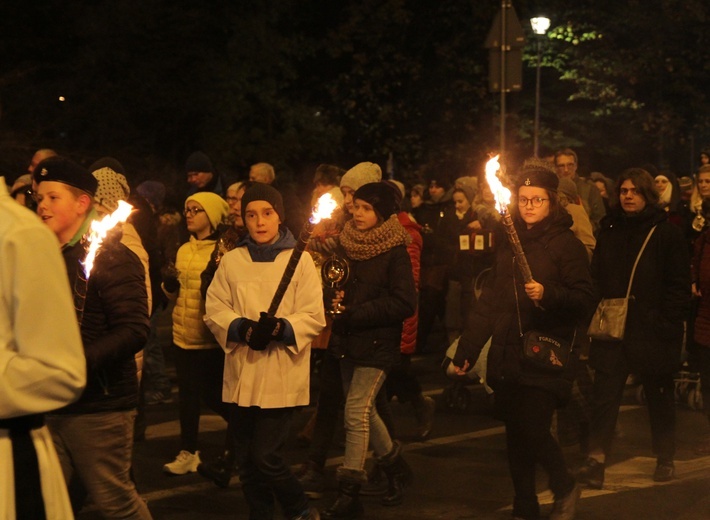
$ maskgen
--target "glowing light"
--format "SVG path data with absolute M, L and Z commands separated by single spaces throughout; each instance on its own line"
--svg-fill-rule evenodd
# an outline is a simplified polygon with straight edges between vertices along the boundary
M 510 202 L 511 194 L 510 190 L 503 185 L 498 176 L 500 170 L 499 155 L 496 155 L 487 162 L 485 167 L 486 173 L 486 180 L 495 198 L 497 210 L 502 214 L 507 214 L 507 207 Z
M 120 223 L 125 222 L 134 208 L 124 201 L 119 201 L 117 210 L 105 216 L 100 220 L 93 221 L 91 225 L 88 239 L 89 243 L 89 249 L 85 260 L 83 264 L 86 278 L 88 280 L 91 274 L 96 256 L 105 238 L 110 230 Z
M 549 18 L 545 17 L 536 17 L 531 19 L 531 26 L 535 34 L 542 35 L 546 33 L 550 26 L 551 22 Z
M 319 198 L 314 209 L 312 216 L 309 218 L 309 222 L 314 225 L 319 223 L 321 220 L 330 218 L 333 211 L 336 209 L 338 205 L 334 198 L 328 193 L 326 193 Z
M 59 96 L 58 99 L 61 102 L 63 102 L 67 99 L 63 96 Z

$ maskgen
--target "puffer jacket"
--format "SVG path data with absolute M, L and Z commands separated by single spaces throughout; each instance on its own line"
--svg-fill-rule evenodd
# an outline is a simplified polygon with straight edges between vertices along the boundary
M 192 236 L 189 241 L 181 246 L 177 254 L 175 266 L 179 273 L 178 278 L 180 285 L 177 295 L 173 294 L 168 297 L 176 297 L 176 301 L 172 316 L 173 320 L 173 343 L 182 349 L 203 349 L 220 348 L 215 338 L 204 322 L 203 317 L 205 313 L 205 300 L 202 296 L 201 289 L 202 280 L 201 275 L 207 266 L 215 246 L 216 240 L 211 238 L 199 240 Z
M 148 337 L 150 329 L 144 268 L 137 256 L 119 241 L 119 236 L 107 237 L 98 253 L 88 283 L 84 282 L 82 262 L 86 254 L 82 241 L 62 250 L 74 296 L 87 363 L 87 384 L 84 392 L 78 401 L 55 413 L 92 413 L 127 410 L 137 407 L 138 384 L 135 354 L 142 349 Z M 84 290 L 87 297 L 81 298 Z
M 516 227 L 534 279 L 545 287 L 543 297 L 538 308 L 526 295 L 522 277 L 514 262 L 514 257 L 508 241 L 498 244 L 496 262 L 486 285 L 470 316 L 460 340 L 454 360 L 456 366 L 462 367 L 467 359 L 472 367 L 486 341 L 493 336 L 487 363 L 487 383 L 494 389 L 502 385 L 534 386 L 553 392 L 561 404 L 569 397 L 576 364 L 576 352 L 571 355 L 571 361 L 561 375 L 552 375 L 538 371 L 522 364 L 522 341 L 520 332 L 536 330 L 570 342 L 574 336 L 575 327 L 588 318 L 593 301 L 593 288 L 586 249 L 570 230 L 572 219 L 565 211 L 556 216 L 551 216 L 529 229 L 522 223 L 516 222 Z M 497 236 L 505 236 L 505 231 L 500 229 Z
M 688 248 L 680 228 L 669 222 L 666 211 L 653 206 L 647 206 L 639 215 L 628 216 L 620 208 L 616 208 L 603 219 L 592 261 L 592 272 L 600 299 L 625 297 L 632 268 L 639 251 L 651 227 L 657 226 L 638 264 L 631 291 L 624 339 L 621 343 L 594 340 L 591 345 L 590 363 L 593 368 L 616 366 L 620 355 L 625 356 L 628 368 L 633 372 L 645 374 L 665 374 L 675 372 L 679 366 L 684 327 L 683 323 L 688 314 L 691 296 L 690 263 Z
M 388 370 L 399 361 L 403 321 L 415 312 L 417 299 L 411 263 L 406 247 L 401 245 L 369 259 L 358 261 L 350 259 L 350 275 L 343 289 L 345 294 L 343 304 L 346 309 L 344 314 L 335 318 L 328 350 L 337 357 L 347 357 L 362 366 L 368 366 Z

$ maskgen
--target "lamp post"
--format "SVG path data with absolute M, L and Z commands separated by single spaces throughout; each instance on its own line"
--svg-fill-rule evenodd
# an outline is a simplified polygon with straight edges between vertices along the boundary
M 537 36 L 537 56 L 536 79 L 535 105 L 534 126 L 534 156 L 538 158 L 539 148 L 539 128 L 540 106 L 541 67 L 542 38 L 550 27 L 550 19 L 545 17 L 535 17 L 530 20 L 533 31 Z

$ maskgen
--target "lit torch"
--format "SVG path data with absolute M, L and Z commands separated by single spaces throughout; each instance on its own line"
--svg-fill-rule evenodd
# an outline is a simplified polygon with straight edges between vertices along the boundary
M 83 264 L 86 280 L 90 278 L 96 255 L 109 231 L 119 224 L 126 221 L 130 215 L 133 208 L 129 203 L 119 200 L 118 207 L 114 212 L 107 215 L 100 220 L 94 220 L 91 225 L 88 237 L 89 246 L 87 254 Z
M 515 260 L 526 284 L 533 281 L 533 277 L 519 238 L 511 217 L 508 211 L 508 204 L 510 203 L 511 193 L 501 182 L 498 177 L 498 172 L 500 171 L 499 156 L 498 154 L 486 163 L 486 179 L 491 190 L 494 195 L 497 209 L 500 213 L 505 227 L 507 236 L 512 248 Z
M 314 228 L 321 220 L 330 218 L 331 214 L 337 208 L 337 203 L 328 192 L 319 198 L 311 216 L 305 224 L 300 233 L 297 244 L 292 253 L 268 310 L 268 316 L 275 316 L 277 310 L 292 279 L 301 256 L 306 247 Z

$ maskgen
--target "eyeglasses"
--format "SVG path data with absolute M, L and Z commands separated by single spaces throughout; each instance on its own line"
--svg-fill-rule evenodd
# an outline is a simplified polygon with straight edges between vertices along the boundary
M 205 211 L 204 209 L 193 207 L 189 207 L 191 208 L 185 208 L 183 214 L 185 217 L 190 216 L 194 216 Z
M 518 196 L 518 205 L 521 207 L 526 207 L 530 203 L 533 208 L 538 208 L 542 206 L 544 201 L 550 200 L 548 199 L 538 197 L 528 198 L 524 196 Z

